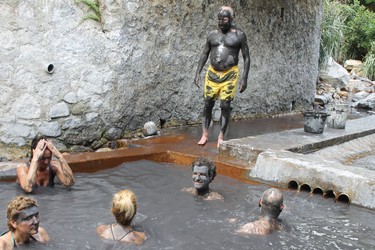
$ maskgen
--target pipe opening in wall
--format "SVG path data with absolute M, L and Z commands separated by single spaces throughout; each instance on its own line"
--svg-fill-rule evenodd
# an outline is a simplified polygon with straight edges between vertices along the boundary
M 281 8 L 280 13 L 280 19 L 284 19 L 284 12 L 285 8 Z
M 313 189 L 312 193 L 315 194 L 319 195 L 323 195 L 323 193 L 324 193 L 322 188 L 318 187 L 317 187 Z
M 289 181 L 288 184 L 288 189 L 291 190 L 298 190 L 298 183 L 296 181 L 292 180 L 293 181 Z
M 349 205 L 350 203 L 350 199 L 348 195 L 344 193 L 342 193 L 338 195 L 336 201 L 342 203 Z
M 311 187 L 307 184 L 302 184 L 299 189 L 299 191 L 303 192 L 307 192 L 310 193 L 311 191 Z
M 335 192 L 332 190 L 327 190 L 325 194 L 324 193 L 324 198 L 335 198 L 336 196 Z
M 52 74 L 54 71 L 54 65 L 52 64 L 47 64 L 46 71 L 47 73 Z

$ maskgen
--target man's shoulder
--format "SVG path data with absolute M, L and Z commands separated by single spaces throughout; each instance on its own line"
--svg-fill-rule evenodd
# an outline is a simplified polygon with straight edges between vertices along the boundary
M 211 193 L 206 197 L 206 200 L 224 200 L 224 198 L 220 193 L 213 191 L 209 192 Z
M 215 30 L 211 30 L 208 34 L 208 38 L 213 37 L 215 37 L 223 34 L 217 29 L 213 29 Z

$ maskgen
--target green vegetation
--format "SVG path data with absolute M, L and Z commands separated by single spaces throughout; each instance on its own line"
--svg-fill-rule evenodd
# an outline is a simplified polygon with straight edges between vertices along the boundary
M 319 62 L 320 68 L 324 68 L 326 66 L 328 58 L 331 57 L 338 61 L 342 55 L 342 50 L 344 38 L 344 32 L 347 27 L 345 24 L 345 17 L 341 10 L 341 4 L 335 1 L 327 0 L 323 0 L 323 18 L 321 27 L 322 31 L 320 45 L 320 53 Z
M 371 43 L 372 45 L 372 49 L 365 57 L 364 68 L 364 72 L 367 77 L 372 80 L 375 80 L 375 41 Z
M 89 7 L 89 11 L 91 11 L 85 15 L 82 19 L 81 22 L 86 21 L 84 20 L 90 19 L 101 23 L 102 22 L 100 1 L 98 0 L 75 0 L 75 3 L 80 4 L 78 3 L 82 3 Z
M 361 4 L 359 0 L 346 1 L 330 0 L 324 0 L 323 11 L 322 31 L 320 49 L 320 57 L 319 62 L 320 68 L 325 68 L 327 60 L 330 56 L 340 63 L 348 59 L 355 59 L 363 61 L 365 66 L 364 72 L 369 79 L 374 79 L 375 53 L 373 42 L 375 39 L 375 13 Z M 363 4 L 371 4 L 375 3 L 375 0 L 363 0 Z

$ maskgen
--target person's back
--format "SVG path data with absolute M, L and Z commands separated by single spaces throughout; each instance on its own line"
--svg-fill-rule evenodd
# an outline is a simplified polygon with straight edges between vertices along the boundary
M 242 234 L 251 234 L 264 235 L 269 234 L 275 231 L 282 230 L 283 226 L 278 218 L 279 215 L 284 207 L 283 202 L 283 195 L 279 190 L 272 188 L 266 190 L 263 194 L 262 198 L 260 199 L 259 204 L 261 211 L 261 215 L 259 216 L 259 220 L 245 224 L 238 229 L 237 228 L 236 232 Z
M 105 239 L 124 242 L 124 243 L 128 243 L 138 245 L 142 244 L 145 241 L 146 237 L 145 233 L 137 231 L 136 231 L 130 227 L 126 227 L 119 224 L 111 224 L 109 225 L 102 225 L 98 226 L 97 231 L 100 237 Z
M 113 224 L 105 225 L 101 225 L 97 227 L 97 232 L 99 237 L 110 240 L 119 241 L 125 243 L 140 245 L 147 239 L 146 235 L 142 232 L 136 231 L 131 227 L 131 223 L 137 211 L 137 204 L 135 195 L 132 191 L 128 190 L 121 190 L 114 195 L 112 202 L 112 214 L 115 216 L 117 223 Z

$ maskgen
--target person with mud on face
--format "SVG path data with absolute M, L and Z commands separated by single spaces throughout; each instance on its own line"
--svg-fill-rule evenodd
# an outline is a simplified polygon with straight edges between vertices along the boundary
M 210 59 L 210 64 L 206 73 L 204 91 L 204 97 L 203 120 L 202 125 L 203 129 L 201 138 L 197 144 L 203 146 L 208 142 L 209 128 L 212 117 L 212 111 L 216 100 L 220 97 L 220 106 L 221 110 L 220 125 L 220 131 L 217 142 L 217 147 L 223 142 L 225 133 L 229 124 L 230 114 L 230 105 L 234 98 L 236 87 L 239 77 L 239 71 L 238 67 L 239 59 L 239 52 L 241 51 L 243 57 L 244 65 L 243 75 L 240 81 L 239 93 L 244 92 L 247 87 L 247 82 L 250 66 L 250 61 L 249 50 L 245 33 L 240 29 L 235 26 L 234 21 L 235 14 L 232 8 L 228 6 L 222 6 L 218 13 L 218 29 L 211 31 L 208 36 L 206 42 L 203 52 L 200 57 L 197 68 L 194 83 L 198 88 L 200 85 L 200 74 L 209 57 Z

